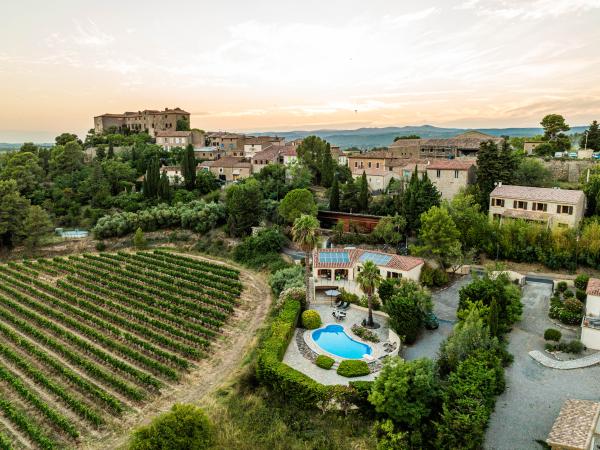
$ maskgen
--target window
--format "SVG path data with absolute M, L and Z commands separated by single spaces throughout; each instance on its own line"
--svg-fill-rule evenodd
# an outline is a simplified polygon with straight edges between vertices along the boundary
M 557 213 L 560 214 L 565 214 L 572 215 L 573 213 L 573 206 L 565 205 L 557 205 Z
M 454 172 L 454 178 L 458 178 L 459 176 L 459 172 L 460 171 L 456 170 Z
M 371 163 L 369 160 L 368 164 L 368 168 L 371 168 Z
M 520 209 L 527 210 L 527 202 L 514 200 L 516 201 L 513 202 L 513 208 L 516 209 Z
M 402 276 L 403 275 L 395 272 L 390 272 L 388 271 L 386 275 L 387 278 L 401 278 Z
M 504 199 L 494 198 L 492 198 L 492 203 L 491 201 L 492 206 L 503 207 L 504 207 L 505 203 Z
M 358 162 L 355 161 L 354 167 L 357 168 L 358 168 Z
M 378 169 L 380 165 L 378 161 L 376 164 L 376 168 Z
M 535 211 L 541 211 L 546 212 L 547 210 L 547 204 L 545 203 L 534 202 L 532 206 L 532 210 Z
M 441 177 L 441 171 L 442 170 L 438 169 L 436 171 L 436 177 L 439 178 Z

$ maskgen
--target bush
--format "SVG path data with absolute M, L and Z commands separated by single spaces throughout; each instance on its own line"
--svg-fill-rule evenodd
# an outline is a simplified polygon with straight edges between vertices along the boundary
M 577 313 L 581 313 L 583 310 L 583 304 L 578 300 L 574 298 L 567 298 L 564 302 L 563 304 L 565 309 L 570 312 Z
M 560 292 L 565 292 L 567 289 L 567 283 L 564 281 L 560 281 L 557 285 L 557 290 Z
M 581 312 L 579 313 L 567 310 L 566 308 L 562 308 L 558 314 L 558 318 L 562 323 L 570 325 L 576 325 L 580 324 L 583 316 Z
M 385 311 L 389 316 L 389 325 L 401 338 L 403 342 L 410 344 L 414 342 L 423 327 L 425 314 L 431 311 L 431 295 L 427 292 L 418 286 L 416 282 L 409 280 L 402 280 L 399 285 L 395 294 L 386 302 Z
M 394 293 L 398 282 L 397 279 L 391 278 L 385 278 L 380 284 L 377 290 L 379 297 L 384 304 Z
M 319 367 L 323 369 L 330 370 L 333 365 L 336 361 L 334 359 L 328 356 L 324 355 L 319 355 L 316 359 L 315 364 Z
M 562 334 L 560 331 L 552 328 L 549 328 L 545 330 L 544 335 L 544 339 L 547 341 L 553 341 L 557 342 L 561 340 Z
M 439 268 L 434 268 L 426 263 L 423 267 L 420 276 L 420 283 L 425 286 L 432 287 L 439 287 L 444 285 L 449 282 L 449 277 L 447 273 L 443 270 Z
M 586 300 L 587 296 L 586 291 L 578 288 L 577 290 L 576 288 L 575 296 L 579 301 L 583 302 Z
M 148 425 L 134 432 L 132 440 L 129 445 L 129 450 L 150 450 L 191 449 L 206 449 L 210 447 L 212 442 L 211 436 L 212 432 L 210 423 L 203 410 L 193 405 L 175 404 L 169 412 L 159 416 Z
M 574 292 L 571 290 L 566 290 L 563 293 L 563 297 L 566 299 L 575 297 L 574 296 Z
M 101 241 L 98 241 L 95 246 L 96 250 L 98 251 L 102 251 L 106 250 L 106 246 L 105 242 Z
M 139 226 L 135 233 L 133 240 L 133 244 L 136 248 L 141 249 L 146 247 L 147 243 L 142 230 Z
M 319 313 L 315 310 L 307 310 L 302 313 L 302 324 L 304 328 L 309 329 L 315 329 L 320 327 L 322 322 Z
M 580 340 L 571 340 L 566 346 L 565 352 L 577 354 L 581 353 L 584 349 L 585 348 L 583 344 Z
M 366 328 L 356 324 L 352 326 L 352 332 L 361 338 L 366 341 L 377 343 L 381 341 L 377 334 L 370 330 Z
M 293 287 L 304 287 L 304 271 L 301 265 L 295 265 L 295 266 L 282 269 L 277 271 L 270 276 L 269 280 L 269 284 L 275 296 L 279 296 L 281 292 Z
M 288 267 L 279 254 L 279 252 L 285 243 L 285 239 L 282 233 L 276 228 L 265 228 L 254 235 L 246 238 L 235 248 L 233 258 L 237 261 L 251 268 L 260 269 L 268 268 L 272 272 L 283 268 Z
M 340 289 L 340 293 L 339 300 L 340 300 L 344 302 L 348 302 L 354 304 L 359 304 L 359 296 L 353 293 L 351 293 L 342 288 Z
M 346 377 L 355 377 L 368 375 L 370 372 L 368 365 L 365 361 L 359 360 L 343 360 L 338 367 L 337 372 L 338 375 Z
M 585 291 L 590 277 L 586 274 L 581 274 L 576 277 L 576 278 L 574 282 L 576 288 Z

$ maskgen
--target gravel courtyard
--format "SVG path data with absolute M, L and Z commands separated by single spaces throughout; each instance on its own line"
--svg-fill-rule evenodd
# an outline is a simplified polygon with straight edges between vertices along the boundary
M 571 370 L 556 370 L 544 367 L 535 362 L 528 354 L 529 350 L 539 349 L 543 344 L 543 331 L 550 326 L 555 327 L 547 317 L 548 304 L 551 293 L 551 284 L 529 282 L 524 286 L 523 297 L 524 308 L 523 319 L 515 327 L 509 336 L 510 341 L 509 350 L 514 356 L 514 363 L 506 369 L 507 389 L 497 400 L 495 410 L 492 415 L 486 437 L 486 448 L 491 450 L 542 449 L 536 440 L 545 440 L 564 400 L 569 399 L 579 399 L 600 400 L 600 366 Z M 567 339 L 575 337 L 575 333 L 561 330 Z

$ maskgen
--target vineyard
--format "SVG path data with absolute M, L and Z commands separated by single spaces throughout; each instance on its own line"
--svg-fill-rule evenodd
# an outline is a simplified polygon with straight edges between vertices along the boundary
M 174 384 L 201 359 L 209 356 L 211 344 L 238 303 L 242 287 L 237 270 L 167 251 L 157 250 L 150 252 L 89 254 L 0 265 L 0 449 L 33 447 L 45 449 L 75 447 L 83 435 L 106 429 L 123 415 L 159 395 L 162 387 Z

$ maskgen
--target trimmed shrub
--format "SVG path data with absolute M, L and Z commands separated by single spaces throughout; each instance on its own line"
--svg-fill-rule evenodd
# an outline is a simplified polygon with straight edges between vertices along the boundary
M 545 330 L 544 335 L 544 339 L 547 341 L 553 341 L 557 342 L 561 340 L 562 334 L 559 330 L 551 328 L 549 328 Z
M 98 241 L 95 246 L 96 250 L 98 251 L 102 251 L 106 250 L 106 246 L 105 242 L 101 241 Z
M 569 353 L 572 353 L 577 354 L 581 353 L 584 349 L 585 348 L 583 344 L 580 340 L 571 340 L 566 346 L 565 351 Z
M 565 292 L 567 289 L 567 283 L 564 281 L 560 281 L 557 285 L 557 287 L 556 287 L 559 292 Z
M 576 288 L 585 291 L 590 277 L 586 274 L 581 274 L 576 277 L 576 278 L 574 282 Z
M 583 304 L 578 300 L 574 298 L 569 298 L 564 301 L 564 308 L 569 311 L 575 313 L 581 313 L 583 310 Z
M 328 356 L 324 355 L 319 355 L 316 359 L 315 364 L 319 367 L 323 369 L 330 370 L 333 365 L 336 361 L 334 359 Z
M 586 300 L 587 296 L 586 291 L 578 288 L 577 290 L 576 288 L 575 296 L 579 301 L 583 302 Z
M 563 292 L 563 297 L 566 299 L 575 297 L 574 296 L 574 292 L 571 290 L 567 290 Z
M 368 365 L 365 361 L 359 360 L 343 360 L 338 367 L 337 372 L 338 375 L 346 377 L 355 377 L 368 375 L 370 372 Z
M 169 412 L 159 416 L 148 425 L 135 431 L 128 450 L 145 450 L 154 449 L 158 450 L 177 449 L 206 449 L 210 447 L 212 442 L 211 433 L 211 425 L 203 410 L 193 405 L 175 404 Z
M 322 322 L 319 313 L 315 310 L 307 310 L 302 313 L 302 324 L 304 328 L 309 329 L 315 329 L 320 327 Z

